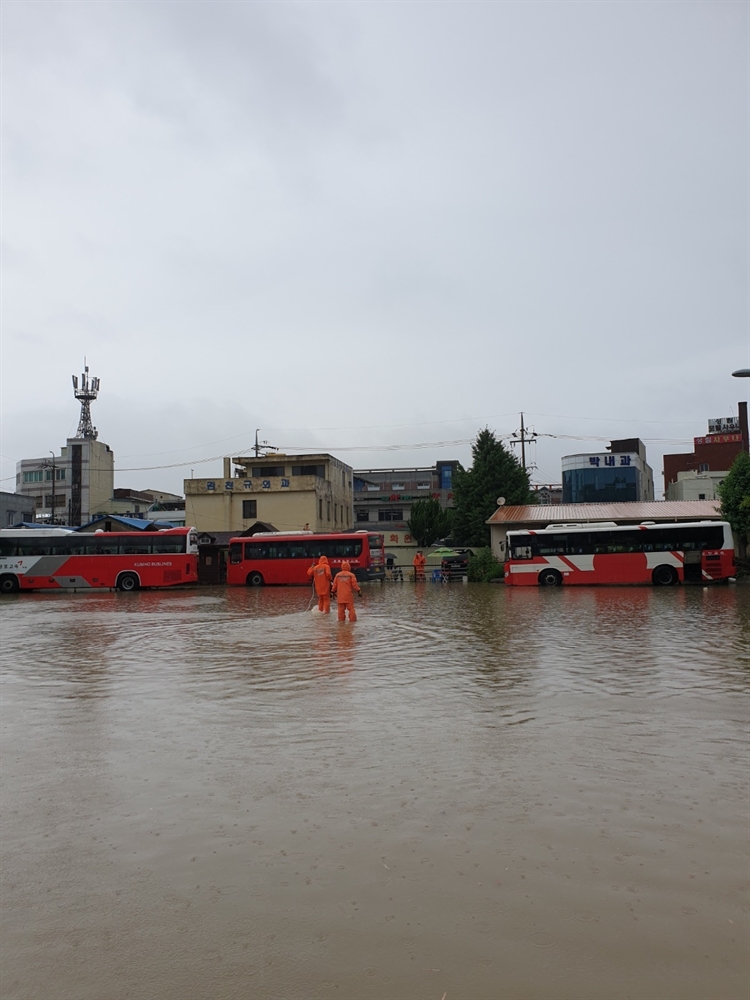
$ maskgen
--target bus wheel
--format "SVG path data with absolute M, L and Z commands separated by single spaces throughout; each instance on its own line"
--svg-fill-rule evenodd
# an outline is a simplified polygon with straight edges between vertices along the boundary
M 256 587 L 264 585 L 264 580 L 262 574 L 256 571 L 249 574 L 247 578 L 247 585 Z
M 552 587 L 561 586 L 563 581 L 561 574 L 557 570 L 549 568 L 542 571 L 538 577 L 538 582 L 540 586 L 547 586 Z
M 18 578 L 13 574 L 6 574 L 1 576 L 0 577 L 0 593 L 7 594 L 18 592 L 20 588 Z
M 675 585 L 678 581 L 678 575 L 674 567 L 667 565 L 660 565 L 655 568 L 652 575 L 652 579 L 654 586 L 670 586 Z
M 138 578 L 134 573 L 122 573 L 117 580 L 117 589 L 126 592 L 131 592 L 139 589 L 140 585 Z

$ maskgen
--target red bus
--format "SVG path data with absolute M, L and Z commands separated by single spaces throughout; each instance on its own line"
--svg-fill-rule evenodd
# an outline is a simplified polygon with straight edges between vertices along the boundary
M 236 537 L 230 540 L 227 583 L 234 586 L 291 585 L 311 585 L 307 571 L 320 555 L 327 555 L 334 576 L 345 560 L 350 563 L 352 571 L 359 581 L 383 581 L 385 574 L 384 535 L 365 531 L 316 535 L 311 532 L 261 533 L 246 537 Z
M 0 529 L 0 593 L 9 594 L 20 590 L 59 589 L 81 590 L 114 588 L 124 591 L 197 582 L 198 547 L 196 529 L 181 527 L 151 531 L 86 533 L 60 528 L 19 529 Z
M 646 522 L 633 526 L 619 526 L 612 522 L 573 524 L 553 524 L 541 530 L 508 531 L 507 536 L 507 558 L 504 568 L 505 583 L 516 586 L 546 586 L 604 584 L 652 584 L 656 586 L 668 586 L 683 582 L 707 583 L 727 580 L 735 574 L 733 537 L 729 524 L 715 520 L 690 523 L 660 523 Z

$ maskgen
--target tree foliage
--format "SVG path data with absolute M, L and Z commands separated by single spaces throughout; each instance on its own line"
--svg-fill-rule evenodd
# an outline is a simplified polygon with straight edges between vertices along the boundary
M 533 498 L 528 475 L 515 457 L 495 436 L 491 430 L 486 428 L 480 431 L 472 447 L 473 466 L 468 470 L 457 469 L 454 479 L 454 502 L 452 538 L 458 544 L 472 546 L 490 546 L 490 529 L 486 522 L 497 508 L 497 497 L 504 496 L 508 505 L 533 503 Z
M 719 495 L 721 500 L 721 514 L 731 525 L 736 539 L 740 544 L 743 555 L 750 535 L 750 455 L 742 451 L 736 458 L 729 472 L 718 488 Z
M 410 531 L 420 548 L 426 548 L 449 533 L 451 525 L 451 512 L 442 509 L 438 499 L 423 499 L 414 503 L 411 508 L 411 516 L 407 523 Z

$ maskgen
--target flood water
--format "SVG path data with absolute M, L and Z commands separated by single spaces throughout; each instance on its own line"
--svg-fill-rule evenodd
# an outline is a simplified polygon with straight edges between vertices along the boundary
M 366 587 L 354 625 L 308 612 L 307 589 L 200 589 L 164 592 L 21 595 L 3 599 L 2 963 L 2 1000 L 232 1000 L 238 998 L 382 1000 L 742 1000 L 748 993 L 748 689 L 750 685 L 750 587 L 534 589 L 428 584 Z

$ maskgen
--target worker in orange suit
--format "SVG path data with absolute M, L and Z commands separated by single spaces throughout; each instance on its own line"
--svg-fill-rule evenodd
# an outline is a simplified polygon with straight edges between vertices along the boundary
M 308 577 L 312 577 L 314 585 L 315 591 L 318 597 L 318 610 L 326 614 L 330 613 L 331 587 L 332 576 L 327 557 L 321 554 L 317 563 L 310 567 L 307 572 Z
M 354 591 L 361 594 L 361 589 L 354 574 L 351 570 L 349 562 L 343 561 L 341 570 L 334 578 L 332 588 L 337 600 L 338 614 L 338 621 L 345 621 L 347 607 L 349 612 L 349 621 L 353 622 L 357 620 L 354 604 Z
M 414 557 L 413 562 L 415 574 L 415 581 L 425 581 L 425 570 L 426 558 L 420 549 Z

